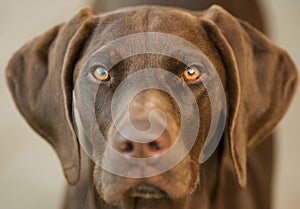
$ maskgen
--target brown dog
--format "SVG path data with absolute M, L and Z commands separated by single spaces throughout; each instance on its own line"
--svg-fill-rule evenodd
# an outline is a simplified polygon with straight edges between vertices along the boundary
M 261 33 L 248 24 L 234 17 L 220 7 L 214 6 L 204 12 L 195 12 L 169 7 L 146 6 L 128 8 L 97 16 L 90 9 L 84 9 L 68 22 L 54 27 L 21 48 L 13 57 L 7 67 L 7 80 L 18 108 L 31 126 L 55 148 L 61 161 L 66 177 L 70 185 L 64 208 L 130 208 L 143 209 L 150 208 L 203 209 L 242 208 L 249 209 L 270 207 L 272 160 L 272 141 L 267 139 L 271 132 L 286 112 L 294 94 L 298 83 L 297 70 L 286 52 L 275 46 Z M 140 129 L 147 129 L 148 114 L 155 109 L 164 110 L 168 122 L 165 131 L 155 142 L 145 143 L 137 143 L 119 136 L 113 122 L 110 109 L 114 93 L 123 79 L 144 68 L 161 68 L 176 75 L 189 87 L 195 98 L 201 118 L 196 140 L 188 155 L 170 169 L 158 175 L 144 178 L 127 178 L 113 174 L 101 168 L 87 157 L 79 145 L 76 133 L 83 130 L 87 133 L 93 156 L 112 164 L 135 171 L 135 164 L 129 167 L 104 156 L 103 147 L 95 144 L 97 128 L 101 130 L 106 140 L 116 149 L 125 156 L 144 157 L 155 156 L 165 152 L 174 144 L 180 128 L 179 108 L 168 94 L 154 89 L 141 92 L 132 101 L 132 119 Z M 98 52 L 118 38 L 145 32 L 158 32 L 179 37 L 193 44 L 207 56 L 203 62 L 210 62 L 216 70 L 227 95 L 227 116 L 226 126 L 220 144 L 210 159 L 199 166 L 198 159 L 205 144 L 212 116 L 212 106 L 208 91 L 202 83 L 202 74 L 210 75 L 166 55 L 147 53 L 126 57 L 108 50 L 103 53 Z M 78 114 L 82 116 L 92 108 L 95 115 L 96 127 L 86 117 L 81 125 L 74 118 L 73 112 L 75 107 L 73 89 L 82 82 L 87 89 L 79 89 L 76 95 L 88 103 L 78 103 Z M 104 67 L 113 57 L 122 57 L 108 72 Z M 123 95 L 119 103 L 121 116 L 126 95 Z M 94 92 L 95 96 L 94 107 L 88 106 Z M 175 53 L 184 54 L 189 52 L 180 47 Z M 171 89 L 173 84 L 166 82 L 164 86 Z M 90 91 L 97 84 L 96 92 Z M 145 79 L 136 82 L 149 82 Z M 130 45 L 129 49 L 139 47 Z

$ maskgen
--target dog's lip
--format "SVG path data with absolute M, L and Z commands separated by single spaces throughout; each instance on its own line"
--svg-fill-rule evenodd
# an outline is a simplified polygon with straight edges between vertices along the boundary
M 153 199 L 157 199 L 164 198 L 168 196 L 167 193 L 155 186 L 147 184 L 141 184 L 139 185 L 134 187 L 130 189 L 126 192 L 126 196 L 136 198 Z

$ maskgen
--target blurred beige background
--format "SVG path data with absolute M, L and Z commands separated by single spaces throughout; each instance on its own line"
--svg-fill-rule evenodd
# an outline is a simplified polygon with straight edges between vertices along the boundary
M 84 0 L 53 0 L 49 1 L 41 0 L 26 0 L 20 1 L 0 0 L 0 125 L 0 209 L 58 209 L 61 204 L 66 183 L 63 176 L 57 157 L 51 147 L 31 130 L 17 111 L 5 85 L 4 70 L 10 56 L 17 49 L 25 42 L 56 24 L 66 20 L 72 16 L 76 11 L 88 2 Z M 278 153 L 276 169 L 276 184 L 274 196 L 275 209 L 300 209 L 300 203 L 300 110 L 300 92 L 298 92 L 296 100 L 280 126 L 280 138 L 278 142 Z M 270 31 L 273 41 L 288 51 L 300 69 L 300 1 L 292 0 L 262 0 L 269 18 Z

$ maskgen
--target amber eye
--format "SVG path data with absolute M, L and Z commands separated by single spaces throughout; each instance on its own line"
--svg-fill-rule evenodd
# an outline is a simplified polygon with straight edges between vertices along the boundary
M 96 67 L 93 71 L 93 76 L 98 80 L 102 81 L 106 81 L 110 79 L 110 76 L 108 71 L 104 68 L 100 66 Z
M 201 74 L 200 70 L 195 66 L 187 66 L 184 71 L 183 74 L 183 76 L 184 80 L 189 81 L 195 81 L 200 78 Z

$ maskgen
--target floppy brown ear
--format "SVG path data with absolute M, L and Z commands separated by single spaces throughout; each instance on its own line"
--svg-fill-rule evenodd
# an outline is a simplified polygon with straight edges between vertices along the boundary
M 94 13 L 87 8 L 82 10 L 68 22 L 54 27 L 25 45 L 13 55 L 6 69 L 7 82 L 16 104 L 19 110 L 33 129 L 48 141 L 56 151 L 61 161 L 66 178 L 70 184 L 76 184 L 79 178 L 80 168 L 80 156 L 78 143 L 72 122 L 72 72 L 75 64 L 79 57 L 85 41 L 91 33 L 95 24 Z
M 202 26 L 205 30 L 221 56 L 226 70 L 227 81 L 226 88 L 228 95 L 228 134 L 233 162 L 240 186 L 245 187 L 247 180 L 247 153 L 268 136 L 281 119 L 286 112 L 296 91 L 298 80 L 297 70 L 293 62 L 286 52 L 272 44 L 264 35 L 247 23 L 237 19 L 231 15 L 219 6 L 213 6 L 202 14 Z

